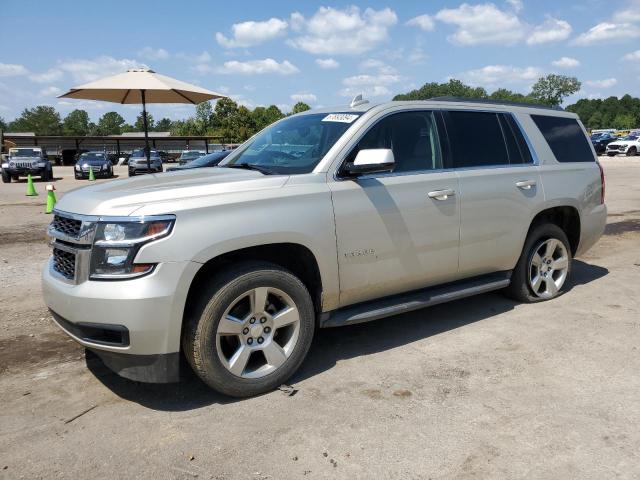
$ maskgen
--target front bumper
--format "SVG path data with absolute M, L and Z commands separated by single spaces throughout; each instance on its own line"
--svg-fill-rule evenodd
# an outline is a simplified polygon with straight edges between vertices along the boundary
M 122 281 L 87 281 L 77 284 L 71 284 L 59 279 L 52 268 L 51 258 L 45 266 L 42 273 L 43 296 L 47 307 L 51 310 L 57 325 L 77 342 L 97 353 L 110 368 L 125 377 L 141 381 L 175 381 L 178 365 L 182 319 L 189 286 L 200 265 L 192 261 L 160 263 L 151 274 L 140 278 Z
M 162 166 L 155 166 L 155 168 L 152 164 L 150 171 L 145 164 L 144 166 L 141 165 L 135 165 L 133 166 L 129 165 L 129 172 L 142 173 L 159 173 L 163 171 L 163 170 Z
M 20 176 L 33 175 L 38 176 L 43 175 L 46 170 L 46 167 L 28 168 L 21 168 L 17 167 L 9 168 L 9 167 L 2 170 L 6 171 L 8 175 L 13 176 Z

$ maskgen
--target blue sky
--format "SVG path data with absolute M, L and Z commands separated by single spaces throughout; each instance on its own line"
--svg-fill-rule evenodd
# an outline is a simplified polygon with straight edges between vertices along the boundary
M 134 67 L 148 66 L 161 73 L 226 94 L 248 107 L 275 104 L 286 112 L 298 99 L 314 106 L 340 105 L 361 91 L 371 100 L 382 101 L 430 81 L 446 81 L 450 76 L 491 90 L 501 86 L 525 93 L 539 76 L 549 73 L 576 75 L 584 84 L 579 96 L 595 98 L 628 93 L 640 97 L 640 0 L 507 0 L 490 2 L 432 1 L 303 2 L 267 1 L 206 2 L 190 1 L 56 1 L 3 0 L 0 40 L 0 116 L 10 121 L 24 108 L 43 104 L 52 105 L 64 114 L 75 108 L 85 108 L 95 120 L 106 111 L 116 110 L 131 121 L 140 107 L 57 99 L 57 95 L 71 87 Z M 165 116 L 175 119 L 193 115 L 194 107 L 187 105 L 151 105 L 149 110 L 156 119 Z

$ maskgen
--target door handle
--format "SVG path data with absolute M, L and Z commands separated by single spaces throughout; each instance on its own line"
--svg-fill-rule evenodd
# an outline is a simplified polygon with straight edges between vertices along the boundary
M 450 196 L 454 196 L 456 192 L 452 189 L 446 189 L 444 190 L 439 190 L 428 192 L 428 197 L 431 198 L 442 201 L 447 200 Z
M 525 190 L 530 190 L 532 187 L 536 186 L 536 181 L 532 180 L 526 180 L 522 181 L 518 181 L 515 185 L 519 188 Z

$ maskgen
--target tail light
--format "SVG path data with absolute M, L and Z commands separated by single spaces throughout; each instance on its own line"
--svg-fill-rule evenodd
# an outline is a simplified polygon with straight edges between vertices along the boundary
M 604 204 L 605 200 L 605 177 L 603 168 L 599 161 L 597 163 L 600 171 L 601 187 L 601 204 Z

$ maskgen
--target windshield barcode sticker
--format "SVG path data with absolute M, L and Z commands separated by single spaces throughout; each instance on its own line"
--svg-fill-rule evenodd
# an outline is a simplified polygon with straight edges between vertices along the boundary
M 324 122 L 332 122 L 351 123 L 360 116 L 359 115 L 351 114 L 334 113 L 328 115 L 321 120 Z

